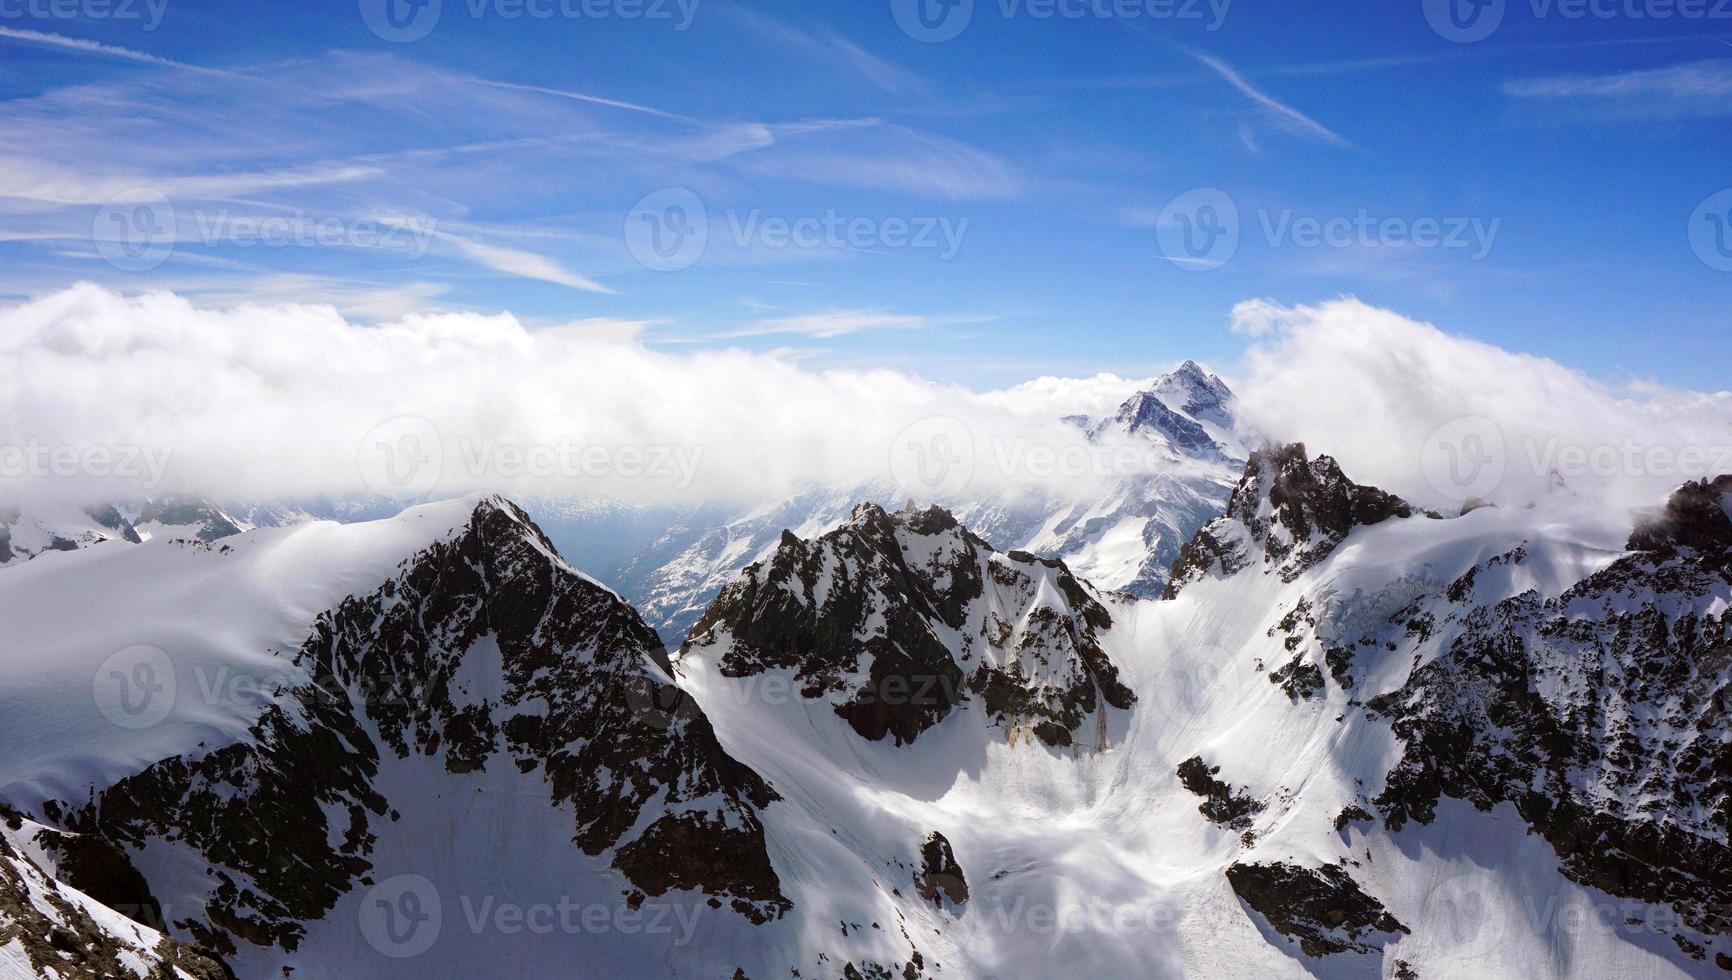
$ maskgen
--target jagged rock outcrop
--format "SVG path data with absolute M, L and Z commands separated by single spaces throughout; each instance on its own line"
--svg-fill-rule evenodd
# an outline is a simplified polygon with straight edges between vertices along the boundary
M 1182 548 L 1165 593 L 1171 599 L 1188 583 L 1203 577 L 1231 575 L 1255 561 L 1288 583 L 1329 556 L 1355 527 L 1374 525 L 1392 518 L 1406 518 L 1422 512 L 1398 497 L 1349 480 L 1330 456 L 1308 457 L 1303 444 L 1269 446 L 1253 452 L 1223 516 L 1210 523 Z
M 1100 644 L 1100 634 L 1113 626 L 1112 615 L 1092 590 L 1061 563 L 1021 553 L 999 554 L 940 508 L 892 513 L 868 503 L 857 508 L 844 526 L 809 543 L 787 533 L 770 559 L 750 567 L 720 595 L 697 625 L 687 651 L 718 652 L 723 676 L 742 677 L 776 669 L 792 669 L 807 699 L 825 699 L 863 738 L 910 743 L 968 699 L 978 702 L 989 718 L 1013 737 L 1026 730 L 1050 746 L 1070 746 L 1083 735 L 1085 720 L 1107 707 L 1126 709 L 1136 700 Z
M 568 807 L 574 818 L 570 841 L 585 854 L 605 858 L 638 893 L 632 901 L 678 889 L 701 893 L 756 923 L 779 917 L 789 908 L 767 854 L 759 812 L 777 797 L 761 778 L 724 752 L 702 710 L 672 687 L 657 637 L 621 598 L 567 566 L 525 515 L 510 503 L 493 497 L 477 504 L 466 526 L 404 562 L 395 578 L 322 614 L 293 660 L 310 680 L 274 693 L 242 741 L 160 761 L 87 800 L 49 804 L 45 812 L 65 827 L 133 848 L 173 843 L 209 866 L 214 883 L 203 909 L 174 911 L 176 928 L 227 955 L 242 941 L 294 950 L 309 926 L 368 875 L 373 844 L 409 801 L 388 798 L 377 783 L 383 761 L 422 758 L 451 775 L 501 766 L 541 778 L 549 807 Z
M 921 864 L 915 875 L 915 889 L 922 898 L 941 908 L 944 899 L 959 907 L 968 901 L 969 891 L 965 875 L 953 852 L 949 840 L 941 833 L 933 831 L 921 846 Z
M 1552 599 L 1529 591 L 1487 606 L 1453 603 L 1448 595 L 1416 603 L 1454 636 L 1440 656 L 1415 671 L 1402 689 L 1372 701 L 1369 708 L 1388 717 L 1406 750 L 1375 803 L 1391 828 L 1432 821 L 1439 797 L 1461 798 L 1484 810 L 1507 801 L 1557 852 L 1564 875 L 1618 896 L 1671 905 L 1687 925 L 1708 934 L 1732 934 L 1732 648 L 1732 521 L 1725 504 L 1732 477 L 1682 487 L 1659 516 L 1632 534 L 1629 553 Z
M 1243 831 L 1249 829 L 1254 818 L 1267 807 L 1263 802 L 1234 789 L 1231 785 L 1217 778 L 1219 766 L 1211 767 L 1200 757 L 1193 757 L 1181 763 L 1176 772 L 1182 786 L 1190 792 L 1204 799 L 1198 810 L 1212 822 L 1224 828 Z
M 88 842 L 52 830 L 0 805 L 0 975 L 81 978 L 96 980 L 135 976 L 152 980 L 233 980 L 233 973 L 216 956 L 170 937 L 142 922 L 144 915 L 121 917 L 88 887 L 103 885 L 104 869 L 91 862 L 105 864 L 113 858 L 92 856 L 108 847 L 100 842 Z M 66 878 L 80 879 L 69 887 Z
M 1110 423 L 1104 423 L 1094 431 L 1098 432 L 1108 424 L 1113 424 L 1129 434 L 1152 432 L 1164 438 L 1185 455 L 1195 455 L 1220 451 L 1221 447 L 1197 421 L 1171 409 L 1155 392 L 1151 391 L 1136 394 L 1122 405 Z
M 1411 931 L 1391 915 L 1378 900 L 1364 892 L 1344 869 L 1330 864 L 1314 869 L 1283 862 L 1259 864 L 1241 862 L 1231 865 L 1225 873 L 1235 893 L 1278 932 L 1296 941 L 1307 956 L 1318 957 L 1347 952 L 1364 953 L 1380 950 L 1385 943 Z

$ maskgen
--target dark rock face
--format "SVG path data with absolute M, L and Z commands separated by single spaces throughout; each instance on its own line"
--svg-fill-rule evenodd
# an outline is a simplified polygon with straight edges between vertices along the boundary
M 148 884 L 122 849 L 110 841 L 92 835 L 68 834 L 48 829 L 37 831 L 34 842 L 54 859 L 56 879 L 75 888 L 111 909 L 162 932 L 166 927 L 161 907 L 150 891 Z
M 210 501 L 194 497 L 171 497 L 148 501 L 141 509 L 137 524 L 158 523 L 165 525 L 192 527 L 197 540 L 208 543 L 241 533 L 241 529 L 215 504 Z
M 191 977 L 195 980 L 233 980 L 233 973 L 214 955 L 165 936 L 145 942 L 146 933 L 104 927 L 89 911 L 15 844 L 11 834 L 0 832 L 0 946 L 18 945 L 38 975 L 98 979 L 135 975 L 126 964 L 141 961 L 148 965 L 151 978 Z M 16 813 L 0 808 L 7 830 L 39 837 L 53 832 L 22 820 Z M 72 843 L 68 835 L 54 835 L 69 847 L 58 855 L 81 854 L 85 845 Z M 88 853 L 72 859 L 83 866 L 78 874 L 88 877 L 93 872 Z
M 854 730 L 867 739 L 910 743 L 969 697 L 978 698 L 996 723 L 1008 729 L 1027 728 L 1048 745 L 1070 745 L 1100 701 L 1123 710 L 1136 700 L 1099 644 L 1099 634 L 1113 625 L 1106 607 L 1060 563 L 1016 552 L 1001 556 L 939 508 L 891 513 L 866 503 L 839 529 L 807 543 L 786 532 L 777 551 L 726 588 L 698 624 L 686 652 L 721 645 L 723 676 L 740 677 L 782 668 L 794 670 L 806 699 L 829 698 Z M 998 602 L 983 601 L 989 589 Z
M 132 524 L 112 504 L 97 504 L 84 508 L 85 512 L 100 525 L 115 532 L 124 540 L 131 543 L 141 543 L 141 538 Z
M 1280 933 L 1298 942 L 1305 955 L 1316 957 L 1345 952 L 1365 953 L 1381 950 L 1384 943 L 1411 931 L 1389 914 L 1378 900 L 1364 892 L 1342 867 L 1332 866 L 1310 869 L 1287 863 L 1260 864 L 1234 863 L 1225 873 L 1236 894 Z
M 1302 444 L 1265 447 L 1254 452 L 1223 516 L 1207 526 L 1182 549 L 1165 595 L 1175 597 L 1185 584 L 1203 577 L 1231 575 L 1259 558 L 1264 567 L 1288 583 L 1329 556 L 1353 528 L 1423 513 L 1398 497 L 1350 481 L 1328 455 L 1309 460 Z
M 790 907 L 768 858 L 758 812 L 777 797 L 758 775 L 726 754 L 701 710 L 667 681 L 657 637 L 621 599 L 568 568 L 521 510 L 497 498 L 480 503 L 465 529 L 405 562 L 401 574 L 370 595 L 350 598 L 320 618 L 295 659 L 313 681 L 278 694 L 240 744 L 159 762 L 80 806 L 52 806 L 49 815 L 76 829 L 138 847 L 154 837 L 176 840 L 210 864 L 217 886 L 200 919 L 175 923 L 211 947 L 231 952 L 235 939 L 295 949 L 308 921 L 320 918 L 367 873 L 378 828 L 397 813 L 373 787 L 383 755 L 435 757 L 450 774 L 502 765 L 543 776 L 550 806 L 568 805 L 575 815 L 572 842 L 592 857 L 606 854 L 634 887 L 652 896 L 674 889 L 700 890 L 756 923 L 778 917 Z M 463 680 L 467 658 L 497 655 L 498 673 L 473 686 Z
M 965 904 L 969 896 L 968 886 L 962 869 L 955 857 L 949 842 L 941 833 L 932 832 L 921 847 L 921 865 L 915 876 L 916 891 L 924 899 L 941 908 L 945 899 L 958 906 Z
M 1172 410 L 1153 393 L 1144 392 L 1135 395 L 1121 406 L 1114 420 L 1124 430 L 1133 433 L 1148 430 L 1161 434 L 1183 453 L 1190 455 L 1216 450 L 1220 448 L 1200 424 Z
M 1406 750 L 1375 803 L 1391 828 L 1432 819 L 1440 796 L 1463 799 L 1484 810 L 1507 801 L 1555 848 L 1565 876 L 1621 897 L 1672 905 L 1686 925 L 1709 935 L 1732 933 L 1732 720 L 1732 526 L 1722 501 L 1732 478 L 1684 486 L 1659 518 L 1632 535 L 1630 553 L 1550 601 L 1530 592 L 1486 606 L 1452 607 L 1443 596 L 1428 600 L 1440 623 L 1458 631 L 1439 657 L 1413 673 L 1403 689 L 1370 702 L 1371 709 L 1388 717 Z
M 1233 394 L 1218 376 L 1206 373 L 1195 361 L 1186 360 L 1179 368 L 1162 380 L 1159 388 L 1163 393 L 1182 394 L 1181 410 L 1188 415 L 1229 428 L 1233 425 L 1232 408 Z
M 1690 554 L 1711 567 L 1722 568 L 1732 554 L 1732 520 L 1728 519 L 1729 500 L 1732 496 L 1732 473 L 1710 481 L 1698 481 L 1687 484 L 1674 493 L 1661 513 L 1635 530 L 1627 546 L 1631 550 L 1667 556 Z
M 1224 828 L 1244 831 L 1251 827 L 1253 819 L 1267 807 L 1263 802 L 1233 789 L 1231 785 L 1216 778 L 1221 768 L 1208 766 L 1201 757 L 1192 757 L 1179 764 L 1177 775 L 1186 790 L 1204 799 L 1198 810 L 1209 820 Z

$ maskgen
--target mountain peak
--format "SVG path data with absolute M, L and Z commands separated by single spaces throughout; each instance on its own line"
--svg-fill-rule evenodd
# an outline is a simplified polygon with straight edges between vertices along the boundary
M 1213 572 L 1230 575 L 1252 562 L 1255 549 L 1261 551 L 1263 563 L 1289 582 L 1330 555 L 1354 528 L 1424 513 L 1401 498 L 1350 480 L 1334 459 L 1326 455 L 1310 458 L 1303 443 L 1265 445 L 1252 453 L 1225 514 L 1203 529 L 1182 550 L 1166 595 L 1172 597 L 1185 583 Z
M 1165 438 L 1181 453 L 1193 455 L 1219 449 L 1219 445 L 1198 421 L 1173 409 L 1160 395 L 1158 389 L 1136 393 L 1121 405 L 1114 419 L 1125 431 L 1132 434 L 1154 432 Z
M 1157 381 L 1150 391 L 1196 420 L 1214 424 L 1226 429 L 1234 428 L 1232 405 L 1235 396 L 1225 383 L 1216 375 L 1207 372 L 1193 360 L 1186 360 L 1177 368 Z
M 1674 492 L 1661 512 L 1637 528 L 1627 546 L 1632 550 L 1670 554 L 1680 548 L 1687 548 L 1707 556 L 1722 556 L 1732 549 L 1732 473 L 1715 479 L 1688 482 Z
M 793 669 L 808 700 L 822 701 L 862 738 L 909 743 L 959 709 L 974 704 L 1013 743 L 1026 733 L 1051 746 L 1070 746 L 1086 736 L 1084 721 L 1101 722 L 1104 704 L 1123 711 L 1136 701 L 1099 642 L 1114 620 L 1095 593 L 1060 563 L 1019 552 L 1000 554 L 941 507 L 907 508 L 892 514 L 870 503 L 856 508 L 848 523 L 809 541 L 787 533 L 772 557 L 748 567 L 717 598 L 697 625 L 680 658 L 705 656 L 714 649 L 722 677 L 741 678 L 776 669 Z

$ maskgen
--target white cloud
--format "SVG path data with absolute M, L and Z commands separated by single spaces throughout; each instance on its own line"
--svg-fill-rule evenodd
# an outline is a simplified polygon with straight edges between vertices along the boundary
M 54 47 L 79 53 L 96 55 L 147 64 L 207 74 L 220 75 L 225 73 L 221 71 L 188 64 L 127 48 L 51 33 L 0 27 L 0 38 Z
M 723 337 L 742 337 L 784 334 L 793 334 L 819 338 L 832 338 L 870 330 L 906 330 L 921 329 L 939 322 L 960 322 L 953 318 L 933 318 L 912 314 L 901 314 L 872 310 L 835 310 L 766 319 L 728 333 Z
M 433 232 L 435 238 L 452 243 L 466 256 L 494 270 L 525 278 L 540 280 L 590 292 L 611 293 L 615 291 L 590 278 L 570 271 L 553 259 L 527 251 L 486 244 L 446 232 Z
M 1068 415 L 1083 415 L 1098 417 L 1111 414 L 1132 395 L 1151 386 L 1156 378 L 1128 379 L 1109 373 L 1102 373 L 1086 378 L 1039 377 L 1004 390 L 982 394 L 983 400 L 1006 410 L 1038 419 L 1061 418 Z
M 434 426 L 443 449 L 444 475 L 433 496 L 488 489 L 513 494 L 595 491 L 632 501 L 765 500 L 814 483 L 847 486 L 891 478 L 890 447 L 912 424 L 934 417 L 961 420 L 977 446 L 980 489 L 1018 482 L 1076 483 L 1077 476 L 997 474 L 989 446 L 1081 446 L 1081 434 L 1051 417 L 1098 405 L 1093 393 L 1066 399 L 1055 381 L 1040 392 L 1033 411 L 1016 392 L 983 395 L 890 370 L 817 370 L 786 357 L 737 350 L 662 352 L 634 342 L 637 324 L 603 319 L 530 330 L 509 314 L 418 313 L 376 326 L 356 325 L 328 306 L 256 303 L 213 311 L 166 291 L 127 297 L 88 283 L 0 311 L 0 446 L 148 447 L 169 452 L 170 466 L 160 490 L 243 497 L 367 493 L 359 460 L 364 438 L 388 420 L 414 415 Z M 548 446 L 695 453 L 700 463 L 690 484 L 617 472 L 521 474 L 469 461 L 488 448 Z M 116 492 L 93 483 L 53 483 L 67 495 Z
M 1260 90 L 1233 67 L 1215 57 L 1198 52 L 1192 52 L 1193 56 L 1266 111 L 1276 124 L 1287 131 L 1313 139 L 1343 147 L 1356 147 L 1352 142 L 1340 136 L 1316 120 Z
M 1448 466 L 1451 444 L 1478 457 L 1503 476 L 1481 494 L 1496 502 L 1519 505 L 1545 496 L 1555 468 L 1573 492 L 1621 506 L 1654 504 L 1686 479 L 1732 470 L 1732 393 L 1702 394 L 1647 384 L 1609 385 L 1545 358 L 1513 353 L 1350 298 L 1311 306 L 1283 307 L 1265 300 L 1243 303 L 1234 309 L 1233 328 L 1255 338 L 1238 391 L 1245 421 L 1277 441 L 1304 441 L 1311 452 L 1333 455 L 1351 477 L 1440 509 L 1460 503 L 1463 485 L 1427 476 L 1427 466 Z M 1462 431 L 1475 441 L 1463 447 L 1453 438 Z
M 1505 93 L 1514 98 L 1618 118 L 1644 118 L 1706 117 L 1732 114 L 1732 60 L 1721 59 L 1680 64 L 1661 68 L 1595 75 L 1578 74 L 1516 80 L 1504 84 Z

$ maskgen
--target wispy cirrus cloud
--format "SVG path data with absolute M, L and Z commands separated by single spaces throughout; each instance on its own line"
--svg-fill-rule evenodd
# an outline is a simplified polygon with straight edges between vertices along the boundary
M 709 120 L 581 89 L 486 78 L 391 55 L 336 53 L 214 72 L 168 70 L 129 72 L 0 102 L 0 130 L 10 137 L 0 155 L 0 238 L 13 254 L 73 268 L 68 277 L 110 279 L 93 237 L 93 210 L 130 191 L 157 190 L 173 204 L 165 223 L 181 225 L 174 252 L 160 269 L 126 274 L 129 286 L 171 284 L 188 295 L 232 294 L 243 279 L 269 270 L 310 277 L 368 276 L 382 281 L 451 276 L 457 294 L 504 275 L 600 295 L 633 291 L 607 277 L 640 274 L 620 231 L 633 202 L 659 187 L 699 187 L 713 206 L 772 207 L 787 179 L 837 192 L 866 188 L 950 199 L 1008 196 L 1021 184 L 1001 158 L 977 147 L 873 117 Z M 199 221 L 236 229 L 255 221 L 360 223 L 380 214 L 415 215 L 436 231 L 425 253 L 360 255 L 355 248 L 312 240 L 239 252 L 230 238 L 200 233 Z M 762 264 L 829 258 L 825 250 L 752 250 L 725 257 L 715 249 L 718 262 Z M 13 39 L 52 46 L 92 60 L 118 55 L 97 44 L 12 31 Z M 422 292 L 399 293 L 376 308 L 395 312 Z M 203 284 L 185 276 L 190 267 L 209 277 Z
M 1300 136 L 1341 147 L 1358 149 L 1356 145 L 1309 116 L 1259 89 L 1237 70 L 1222 60 L 1198 51 L 1190 51 L 1191 56 L 1210 69 L 1265 111 L 1266 115 L 1280 128 Z
M 1579 117 L 1621 119 L 1654 118 L 1696 118 L 1732 115 L 1732 59 L 1718 59 L 1683 63 L 1666 67 L 1605 74 L 1573 74 L 1512 80 L 1502 87 L 1507 96 L 1531 104 L 1551 106 Z
M 454 245 L 461 253 L 491 269 L 527 279 L 534 279 L 585 291 L 608 294 L 616 291 L 586 276 L 568 270 L 556 260 L 533 252 L 484 243 L 447 232 L 436 232 L 433 237 Z
M 831 64 L 842 63 L 858 75 L 884 91 L 896 94 L 918 93 L 926 89 L 926 83 L 913 72 L 886 61 L 833 31 L 814 31 L 798 28 L 783 21 L 741 6 L 727 7 L 728 12 L 758 35 L 769 39 L 809 59 Z
M 228 74 L 222 70 L 198 66 L 123 47 L 48 32 L 0 27 L 0 38 L 18 42 L 52 47 L 79 53 L 212 75 Z

